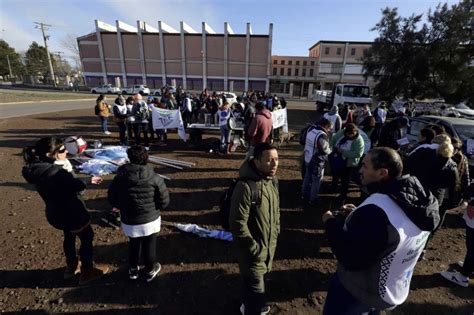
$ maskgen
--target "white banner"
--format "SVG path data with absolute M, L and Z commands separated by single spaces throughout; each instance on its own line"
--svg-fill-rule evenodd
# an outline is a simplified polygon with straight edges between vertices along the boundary
M 283 109 L 278 110 L 272 112 L 272 124 L 274 129 L 278 128 L 283 126 L 283 131 L 284 133 L 288 133 L 288 126 L 287 113 L 287 109 L 285 108 Z
M 178 129 L 178 135 L 182 140 L 187 141 L 187 136 L 184 127 L 180 111 L 178 110 L 169 110 L 152 107 L 152 113 L 153 129 Z

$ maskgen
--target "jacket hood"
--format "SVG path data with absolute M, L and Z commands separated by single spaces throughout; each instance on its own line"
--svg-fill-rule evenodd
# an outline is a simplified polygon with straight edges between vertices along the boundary
M 378 187 L 368 187 L 371 192 L 377 192 L 388 195 L 393 200 L 397 203 L 411 221 L 419 228 L 424 231 L 432 231 L 438 226 L 440 221 L 439 212 L 439 206 L 437 200 L 429 190 L 425 191 L 425 190 L 417 178 L 413 176 L 406 175 L 383 184 L 377 183 L 373 185 Z
M 252 159 L 249 161 L 245 161 L 241 166 L 239 170 L 239 178 L 243 178 L 252 180 L 257 181 L 262 179 L 255 167 Z
M 149 181 L 153 176 L 155 174 L 153 170 L 150 166 L 146 165 L 126 164 L 122 166 L 117 170 L 117 175 L 123 180 L 135 184 L 135 185 L 141 182 L 145 183 Z
M 38 184 L 41 182 L 48 180 L 51 176 L 55 175 L 58 171 L 62 170 L 62 167 L 51 163 L 43 162 L 36 162 L 22 168 L 22 174 L 23 176 L 29 184 Z
M 257 112 L 256 115 L 262 115 L 266 117 L 267 119 L 271 119 L 271 113 L 268 109 L 264 109 L 262 110 Z

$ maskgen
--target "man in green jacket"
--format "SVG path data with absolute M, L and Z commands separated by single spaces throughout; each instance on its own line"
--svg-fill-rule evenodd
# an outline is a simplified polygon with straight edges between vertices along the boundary
M 253 158 L 243 163 L 239 171 L 239 180 L 236 185 L 232 196 L 229 223 L 236 247 L 240 272 L 243 278 L 244 290 L 243 303 L 240 308 L 241 314 L 267 314 L 271 308 L 265 303 L 265 293 L 264 276 L 270 271 L 277 244 L 277 240 L 280 230 L 280 217 L 278 183 L 275 176 L 278 166 L 278 154 L 276 148 L 267 143 L 260 143 L 255 148 Z M 251 196 L 255 192 L 259 194 L 256 200 Z M 254 185 L 255 191 L 250 187 Z

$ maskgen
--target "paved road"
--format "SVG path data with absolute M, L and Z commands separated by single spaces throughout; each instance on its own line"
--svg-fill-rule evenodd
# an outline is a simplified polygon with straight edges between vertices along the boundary
M 38 114 L 62 111 L 70 110 L 83 109 L 89 108 L 92 115 L 93 113 L 93 108 L 96 102 L 93 99 L 89 100 L 69 100 L 53 101 L 49 101 L 30 103 L 22 103 L 0 104 L 0 119 L 33 115 Z

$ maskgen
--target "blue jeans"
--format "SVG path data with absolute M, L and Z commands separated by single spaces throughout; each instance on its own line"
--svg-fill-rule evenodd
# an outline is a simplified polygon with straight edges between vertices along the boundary
M 108 130 L 108 117 L 99 116 L 101 121 L 102 129 L 103 132 L 107 132 Z
M 230 141 L 230 131 L 225 124 L 224 126 L 220 126 L 220 136 L 221 150 L 225 152 L 226 146 Z
M 319 165 L 321 164 L 311 161 L 308 163 L 305 162 L 305 173 L 302 186 L 302 195 L 310 202 L 317 202 L 322 180 L 324 173 L 324 165 Z
M 336 273 L 332 277 L 330 281 L 327 295 L 323 311 L 323 315 L 359 315 L 363 314 L 372 315 L 379 315 L 380 312 L 368 306 L 363 304 L 359 301 L 346 290 L 341 283 Z

